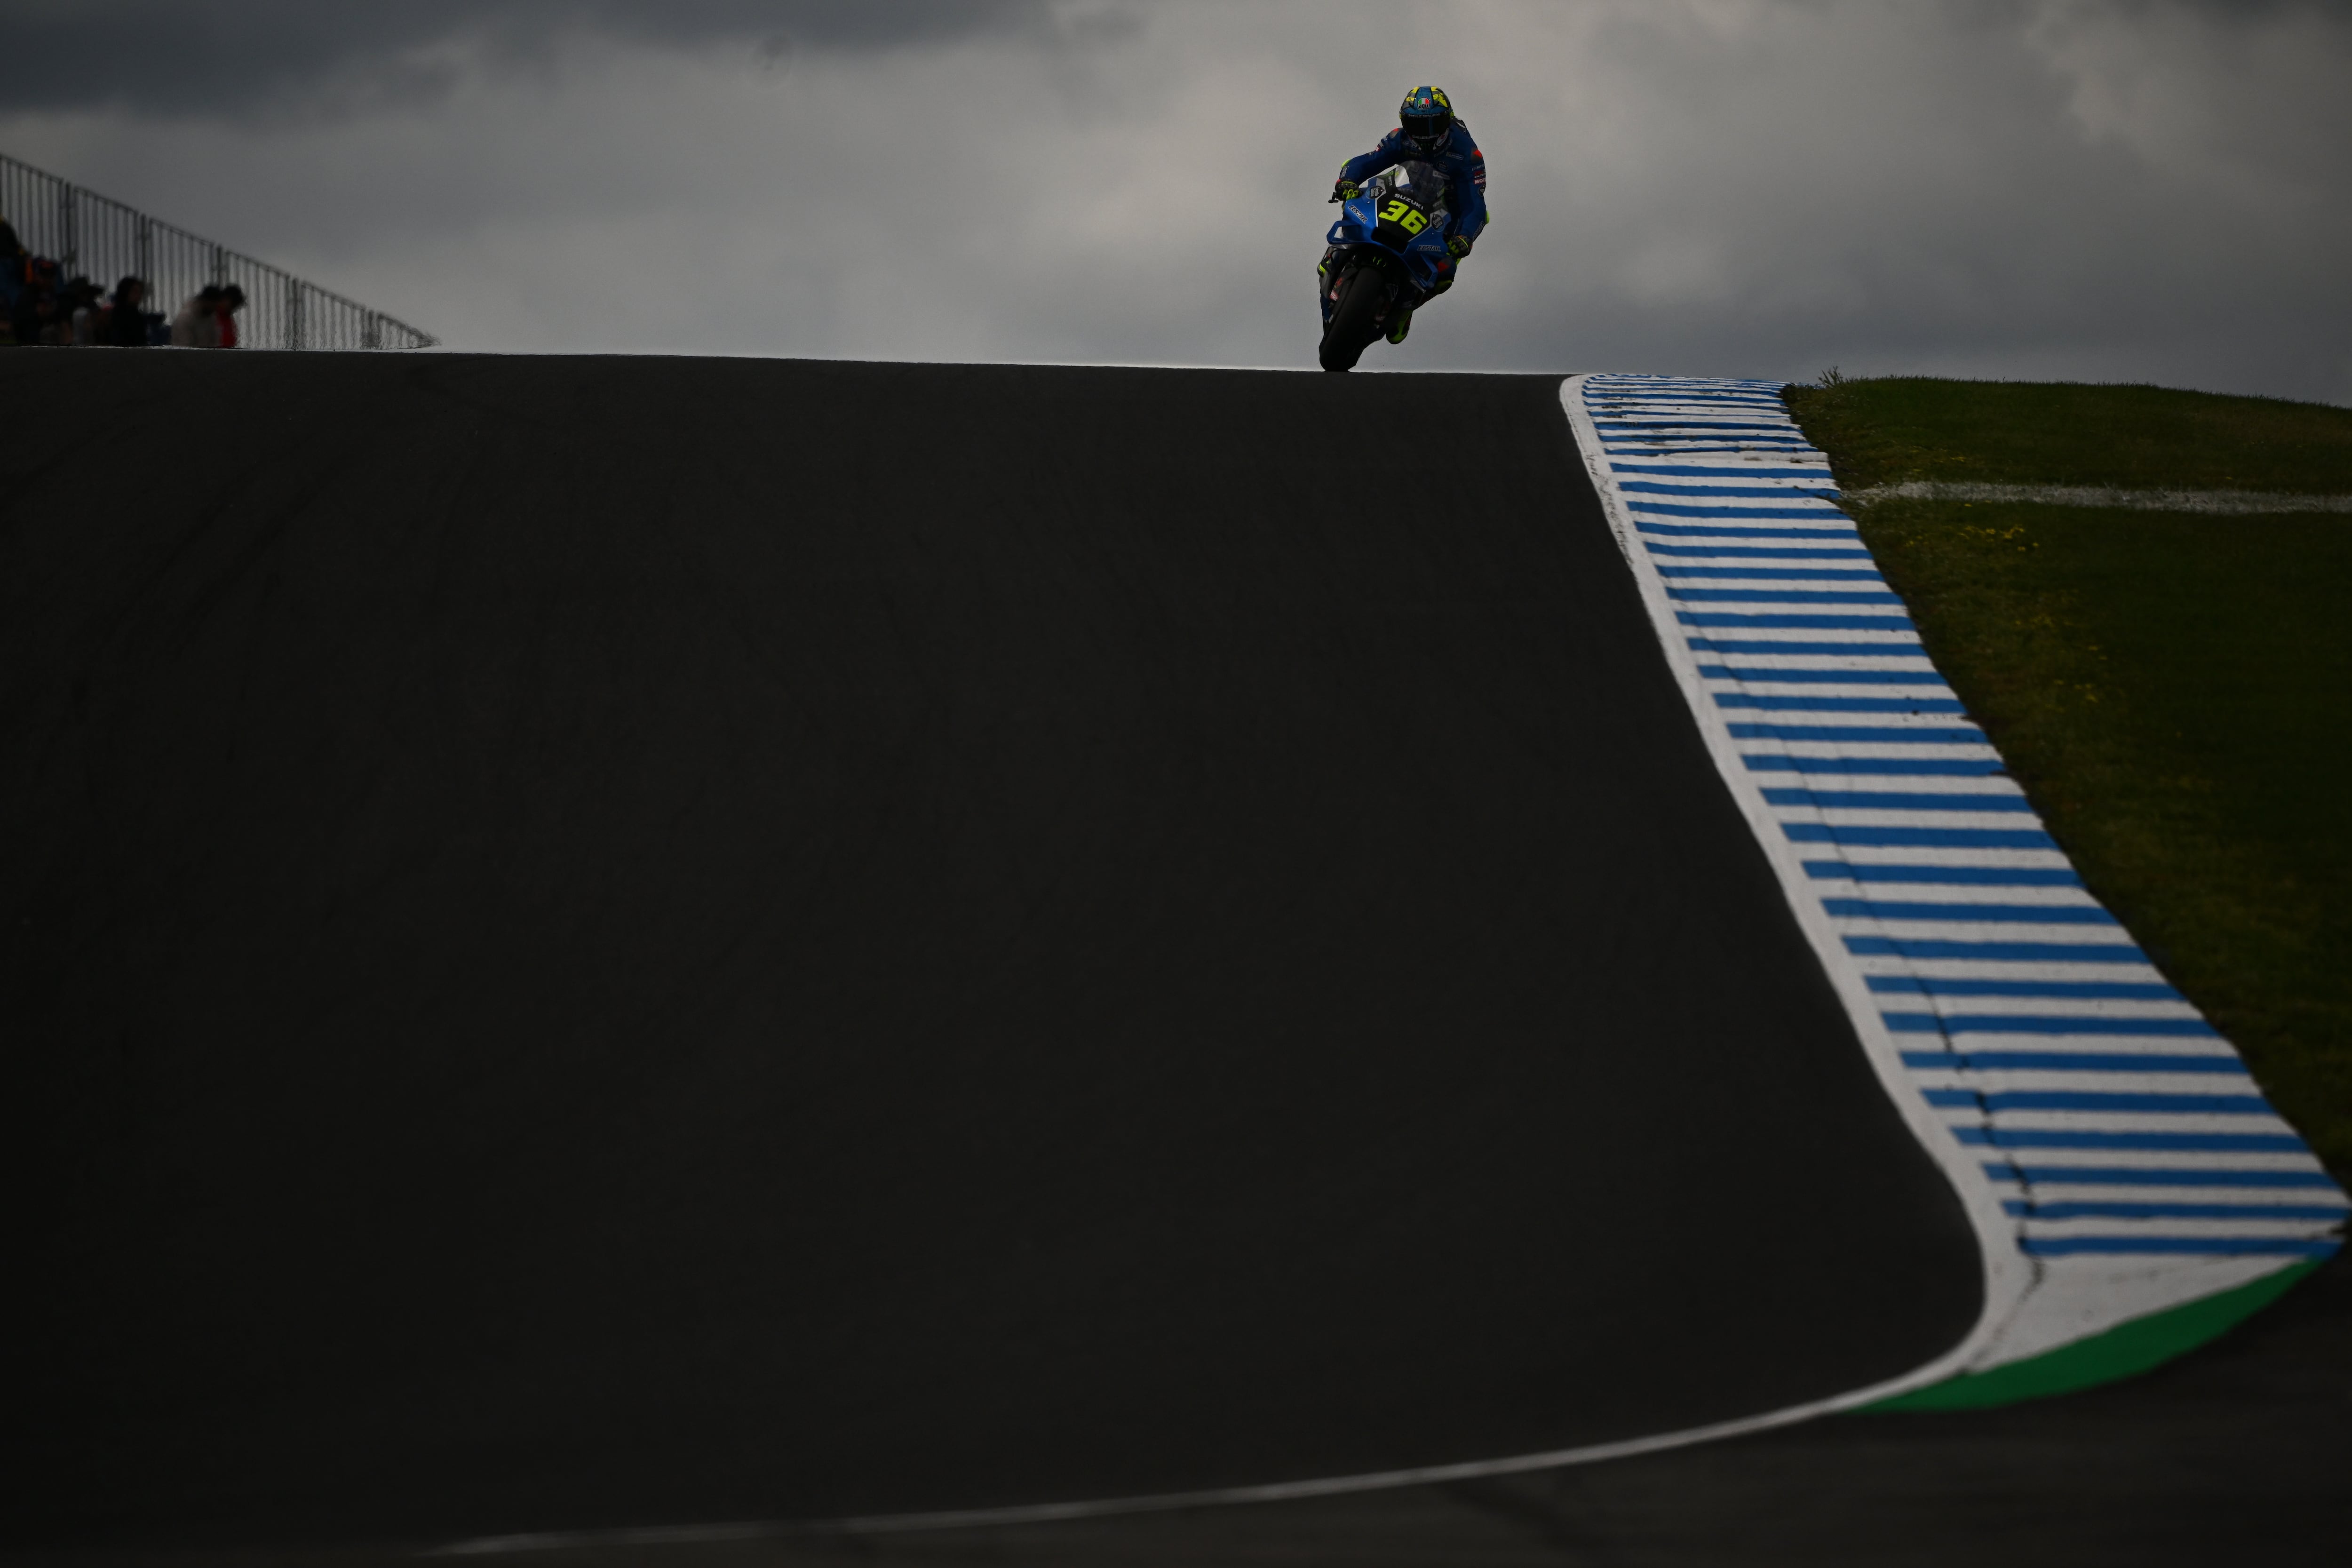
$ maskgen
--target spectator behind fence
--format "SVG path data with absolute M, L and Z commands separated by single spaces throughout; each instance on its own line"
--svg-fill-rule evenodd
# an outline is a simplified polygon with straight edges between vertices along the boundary
M 13 315 L 17 298 L 25 284 L 28 255 L 13 227 L 4 216 L 0 216 L 0 308 Z
M 58 346 L 70 342 L 70 323 L 60 319 L 58 294 L 47 279 L 37 279 L 28 282 L 18 297 L 12 318 L 16 340 L 20 346 Z
M 110 346 L 144 348 L 150 344 L 149 319 L 143 309 L 146 290 L 145 281 L 134 276 L 125 276 L 119 281 L 104 320 L 100 341 Z
M 219 346 L 218 319 L 215 313 L 223 291 L 217 285 L 208 285 L 184 303 L 171 323 L 170 342 L 173 347 L 213 348 Z
M 20 285 L 10 305 L 10 319 L 14 341 L 19 346 L 29 346 L 38 342 L 39 318 L 36 314 L 42 293 L 34 283 L 19 279 Z
M 66 310 L 69 331 L 68 341 L 72 346 L 95 346 L 100 341 L 100 318 L 103 307 L 103 297 L 98 287 L 86 277 L 78 275 L 68 282 L 65 289 Z
M 240 286 L 232 282 L 222 288 L 215 316 L 217 331 L 217 348 L 231 349 L 238 346 L 239 337 L 236 313 L 246 301 L 246 296 Z
M 21 346 L 35 346 L 47 341 L 44 335 L 56 318 L 58 282 L 55 263 L 35 256 L 26 259 L 9 310 L 16 342 Z
M 13 311 L 16 298 L 26 282 L 31 256 L 5 216 L 0 216 L 0 308 Z

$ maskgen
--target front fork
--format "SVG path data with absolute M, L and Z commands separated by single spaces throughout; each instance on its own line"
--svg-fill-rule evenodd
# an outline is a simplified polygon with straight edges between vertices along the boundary
M 1323 323 L 1328 329 L 1336 306 L 1336 295 L 1344 275 L 1337 265 L 1341 253 L 1339 246 L 1328 247 L 1316 269 L 1318 292 Z

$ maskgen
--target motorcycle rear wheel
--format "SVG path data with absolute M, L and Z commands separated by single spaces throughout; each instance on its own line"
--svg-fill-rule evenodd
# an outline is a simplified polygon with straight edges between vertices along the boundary
M 1345 372 L 1354 368 L 1364 350 L 1381 334 L 1377 317 L 1389 294 L 1387 281 L 1375 268 L 1361 267 L 1348 276 L 1321 342 L 1318 357 L 1325 372 Z

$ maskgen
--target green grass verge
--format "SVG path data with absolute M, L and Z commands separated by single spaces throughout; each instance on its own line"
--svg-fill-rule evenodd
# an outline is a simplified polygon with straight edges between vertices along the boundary
M 1862 1414 L 1983 1408 L 2068 1393 L 2137 1374 L 2219 1336 L 2277 1298 L 2321 1265 L 2316 1261 L 2294 1265 L 2244 1285 L 2137 1319 L 2040 1355 L 1976 1373 L 1968 1373 L 1860 1409 Z
M 2239 1047 L 2268 1095 L 2342 1180 L 2352 1173 L 2352 518 L 2320 515 L 2230 517 L 2008 504 L 1895 501 L 1858 510 L 1864 539 L 1911 610 L 1928 649 L 2097 896 L 2115 910 L 2172 981 Z M 1952 383 L 1905 379 L 1790 389 L 1790 407 L 1846 489 L 1911 479 L 2258 489 L 2352 494 L 2352 410 L 2141 388 Z
M 1822 388 L 1790 388 L 1790 404 L 1813 443 L 1831 454 L 1842 483 L 1851 489 L 1911 480 L 2098 486 L 2140 489 L 2217 489 L 2352 495 L 2352 410 L 2273 399 L 2213 395 L 2149 386 L 1961 382 L 1920 378 L 1841 381 Z

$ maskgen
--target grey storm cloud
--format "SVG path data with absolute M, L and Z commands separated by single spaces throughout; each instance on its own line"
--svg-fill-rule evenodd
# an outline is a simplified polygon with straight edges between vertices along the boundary
M 0 148 L 403 316 L 459 348 L 1299 366 L 1313 363 L 1312 278 L 1334 170 L 1390 126 L 1401 90 L 1426 79 L 1449 88 L 1488 155 L 1495 221 L 1452 292 L 1376 363 L 1393 369 L 1629 370 L 1801 376 L 1823 371 L 2129 380 L 2352 402 L 2352 311 L 2341 281 L 2352 226 L 2352 5 L 2338 0 L 1340 0 L 827 5 L 726 0 L 424 0 L 403 5 L 0 3 Z
M 450 49 L 480 52 L 512 65 L 538 58 L 566 36 L 600 35 L 656 47 L 688 47 L 715 41 L 749 40 L 770 60 L 803 51 L 871 51 L 953 41 L 992 31 L 1036 29 L 1048 12 L 1043 0 L 891 0 L 879 4 L 845 4 L 840 0 L 407 0 L 383 5 L 320 4 L 319 0 L 132 0 L 97 6 L 69 0 L 5 0 L 0 8 L 0 110 L 103 108 L 155 117 L 325 109 L 438 95 L 453 84 Z

